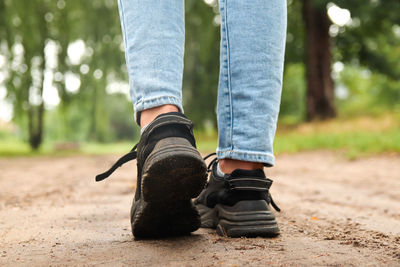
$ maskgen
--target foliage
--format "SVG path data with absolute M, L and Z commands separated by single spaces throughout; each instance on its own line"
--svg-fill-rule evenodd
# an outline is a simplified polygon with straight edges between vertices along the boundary
M 291 122 L 291 123 L 303 121 L 305 116 L 305 89 L 304 69 L 304 65 L 299 63 L 295 64 L 286 64 L 286 67 L 283 81 L 284 85 L 282 93 L 280 115 L 281 119 L 286 123 Z
M 286 47 L 285 54 L 285 64 L 300 63 L 304 63 L 304 31 L 304 27 L 302 15 L 301 10 L 302 6 L 301 1 L 292 0 L 288 0 L 287 3 L 288 22 L 287 29 Z
M 105 88 L 111 83 L 127 79 L 123 52 L 121 48 L 122 38 L 116 2 L 108 0 L 82 1 L 74 0 L 66 1 L 62 0 L 54 1 L 45 0 L 25 1 L 14 1 L 6 0 L 0 7 L 1 12 L 6 13 L 1 25 L 6 31 L 6 42 L 1 46 L 7 56 L 7 98 L 13 104 L 14 112 L 14 121 L 24 129 L 29 129 L 29 135 L 25 134 L 26 137 L 32 138 L 31 126 L 34 122 L 43 120 L 44 106 L 43 92 L 45 73 L 49 73 L 53 80 L 53 85 L 57 88 L 60 104 L 55 111 L 51 111 L 53 119 L 44 126 L 60 132 L 56 136 L 65 140 L 86 139 L 101 141 L 108 141 L 114 138 L 132 138 L 134 133 L 132 126 L 127 128 L 121 120 L 124 116 L 126 122 L 131 121 L 132 108 L 128 108 L 128 99 L 119 97 L 123 105 L 109 98 Z M 84 52 L 77 63 L 72 61 L 67 49 L 78 40 L 84 44 Z M 68 75 L 80 80 L 80 87 L 77 92 L 69 90 L 66 83 Z M 49 56 L 45 55 L 50 43 L 55 44 L 57 60 L 56 64 L 48 62 Z M 114 108 L 105 108 L 111 101 Z M 24 54 L 14 52 L 18 47 Z M 36 117 L 31 115 L 31 110 L 36 111 Z M 51 134 L 51 130 L 45 132 Z
M 399 81 L 400 69 L 399 61 L 400 55 L 400 17 L 398 13 L 400 2 L 396 0 L 382 1 L 369 0 L 371 1 L 313 0 L 314 6 L 325 12 L 327 8 L 334 4 L 351 11 L 351 21 L 343 26 L 331 25 L 331 38 L 332 44 L 333 62 L 344 63 L 345 69 L 339 73 L 333 73 L 336 86 L 335 87 L 336 92 L 339 96 L 336 101 L 340 114 L 363 114 L 372 112 L 382 112 L 396 107 L 400 101 L 400 85 Z M 301 1 L 288 0 L 288 30 L 285 63 L 285 73 L 281 118 L 293 120 L 293 114 L 286 115 L 286 105 L 292 105 L 296 102 L 285 102 L 285 92 L 290 91 L 285 88 L 292 85 L 293 79 L 297 81 L 297 76 L 290 73 L 292 63 L 304 64 L 304 26 L 301 15 Z M 343 90 L 347 91 L 348 97 L 343 97 Z M 304 84 L 299 81 L 299 88 Z M 304 117 L 304 113 L 296 117 Z
M 204 1 L 195 1 L 193 0 L 186 3 L 186 24 L 185 65 L 183 87 L 185 113 L 194 121 L 197 127 L 204 128 L 204 123 L 208 121 L 213 123 L 211 124 L 216 127 L 216 105 L 219 69 L 219 25 L 215 23 L 215 17 L 218 11 L 217 2 L 213 2 L 212 6 L 207 5 Z
M 122 37 L 116 0 L 93 0 L 89 1 L 69 0 L 2 0 L 0 4 L 0 55 L 7 60 L 1 71 L 5 79 L 2 84 L 7 88 L 7 99 L 13 106 L 14 112 L 13 123 L 20 127 L 18 137 L 33 141 L 32 136 L 40 138 L 42 126 L 46 145 L 57 141 L 93 142 L 114 142 L 118 140 L 135 140 L 138 136 L 138 129 L 134 127 L 132 106 L 127 96 L 110 92 L 113 86 L 121 92 L 121 84 L 126 84 L 128 80 L 124 57 Z M 328 3 L 334 3 L 351 11 L 352 22 L 342 27 L 336 25 L 337 35 L 332 34 L 333 56 L 334 62 L 343 62 L 344 68 L 333 73 L 338 94 L 337 103 L 340 115 L 371 113 L 381 113 L 389 109 L 398 110 L 400 101 L 400 64 L 400 17 L 398 13 L 400 2 L 396 0 L 375 1 L 313 0 L 314 4 L 325 11 Z M 207 4 L 203 1 L 187 0 L 186 5 L 186 27 L 185 68 L 183 86 L 184 105 L 185 111 L 198 128 L 216 128 L 215 110 L 219 70 L 219 33 L 217 0 Z M 282 102 L 280 115 L 283 122 L 291 124 L 301 122 L 305 116 L 304 39 L 304 26 L 301 11 L 301 1 L 288 0 L 288 29 Z M 48 78 L 56 89 L 60 100 L 60 105 L 53 106 L 45 104 L 43 89 Z M 73 61 L 68 50 L 74 43 L 84 43 L 84 52 L 78 61 Z M 79 88 L 71 90 L 66 83 L 68 76 L 81 80 Z M 56 62 L 52 63 L 46 55 L 50 47 L 55 47 Z M 346 93 L 339 95 L 343 88 Z
M 365 71 L 370 73 L 370 83 L 373 88 L 370 92 L 374 100 L 372 104 L 382 103 L 390 108 L 398 105 L 400 98 L 400 66 L 399 62 L 400 54 L 400 17 L 398 11 L 400 8 L 400 1 L 395 0 L 375 1 L 370 0 L 368 4 L 363 4 L 365 1 L 338 1 L 339 5 L 351 10 L 352 14 L 352 22 L 345 28 L 343 33 L 338 35 L 335 41 L 335 50 L 336 60 L 350 63 L 355 67 L 362 67 Z

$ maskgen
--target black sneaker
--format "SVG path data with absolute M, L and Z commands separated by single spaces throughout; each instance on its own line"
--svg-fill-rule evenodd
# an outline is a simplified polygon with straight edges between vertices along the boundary
M 127 154 L 121 158 L 105 173 L 96 176 L 96 181 L 100 181 L 106 178 L 119 167 L 126 162 L 137 158 L 137 187 L 131 210 L 131 222 L 132 232 L 135 238 L 151 238 L 189 234 L 200 227 L 200 217 L 193 204 L 191 199 L 197 197 L 204 187 L 207 177 L 206 166 L 201 156 L 197 150 L 192 130 L 194 124 L 181 113 L 171 112 L 159 116 L 146 127 L 138 144 Z
M 278 212 L 280 210 L 273 201 L 269 192 L 272 180 L 266 178 L 262 169 L 250 170 L 237 169 L 230 174 L 222 177 L 217 174 L 217 160 L 215 159 L 210 163 L 209 168 L 212 167 L 209 181 L 206 187 L 195 201 L 195 204 L 201 216 L 201 227 L 208 228 L 216 228 L 218 234 L 222 236 L 235 237 L 275 236 L 279 234 L 279 229 L 274 215 L 269 206 L 270 203 Z

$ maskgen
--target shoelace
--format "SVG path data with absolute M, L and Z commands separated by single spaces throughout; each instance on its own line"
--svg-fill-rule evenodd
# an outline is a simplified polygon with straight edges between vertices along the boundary
M 276 204 L 273 199 L 271 194 L 270 193 L 268 189 L 268 198 L 270 199 L 271 205 L 276 211 L 280 212 L 281 210 Z M 208 165 L 207 169 L 207 173 L 211 172 L 212 171 L 212 167 L 215 162 L 218 162 L 218 158 L 216 157 L 215 158 L 211 160 L 211 161 Z M 213 156 L 216 156 L 216 154 L 215 152 L 209 154 L 203 158 L 204 161 Z
M 133 160 L 137 158 L 137 143 L 131 150 L 131 151 L 123 156 L 119 159 L 117 161 L 110 169 L 103 173 L 97 175 L 95 180 L 98 182 L 103 180 L 107 178 L 118 168 L 129 161 Z
M 124 164 L 128 162 L 137 158 L 137 143 L 130 151 L 130 152 L 126 154 L 119 159 L 117 161 L 110 169 L 102 173 L 97 175 L 95 180 L 98 182 L 103 180 L 109 177 L 116 169 L 120 167 Z M 277 211 L 280 212 L 281 210 L 276 204 L 273 199 L 268 189 L 268 198 L 270 199 L 272 207 Z M 213 164 L 219 161 L 217 157 L 213 158 L 207 167 L 207 173 L 211 172 Z M 206 160 L 213 156 L 217 156 L 215 152 L 209 154 L 202 159 Z
M 218 162 L 218 158 L 216 157 L 215 158 L 211 160 L 211 161 L 207 167 L 207 173 L 211 172 L 212 168 L 212 165 L 216 162 Z M 216 156 L 216 154 L 215 152 L 209 154 L 203 158 L 204 161 L 211 157 L 212 156 Z

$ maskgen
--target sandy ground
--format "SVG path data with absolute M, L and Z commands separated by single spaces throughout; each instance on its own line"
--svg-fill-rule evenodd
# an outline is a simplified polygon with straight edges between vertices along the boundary
M 41 265 L 113 265 L 211 266 L 218 265 L 229 266 L 288 265 L 305 266 L 314 265 L 379 266 L 383 265 L 400 266 L 400 156 L 378 156 L 349 162 L 338 154 L 327 152 L 309 152 L 292 155 L 283 155 L 278 158 L 276 167 L 266 171 L 275 181 L 271 191 L 282 212 L 277 215 L 282 233 L 278 238 L 231 239 L 218 237 L 213 230 L 201 229 L 190 236 L 170 239 L 134 241 L 130 233 L 129 211 L 135 185 L 135 164 L 131 163 L 118 170 L 113 177 L 101 183 L 94 183 L 94 176 L 115 161 L 119 156 L 89 156 L 0 159 L 0 265 Z

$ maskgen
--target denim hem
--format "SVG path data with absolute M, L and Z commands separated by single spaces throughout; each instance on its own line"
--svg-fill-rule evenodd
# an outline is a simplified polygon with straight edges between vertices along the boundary
M 273 154 L 269 153 L 262 152 L 256 151 L 258 152 L 252 151 L 247 151 L 235 149 L 217 149 L 217 158 L 220 159 L 228 158 L 231 159 L 247 161 L 264 163 L 266 167 L 270 167 L 274 166 L 275 162 L 275 158 Z
M 172 96 L 161 96 L 163 97 L 158 97 L 150 99 L 140 100 L 134 103 L 135 117 L 135 121 L 137 121 L 136 117 L 138 112 L 140 112 L 144 110 L 168 104 L 172 104 L 177 106 L 180 112 L 184 112 L 182 105 L 182 103 L 180 99 Z

